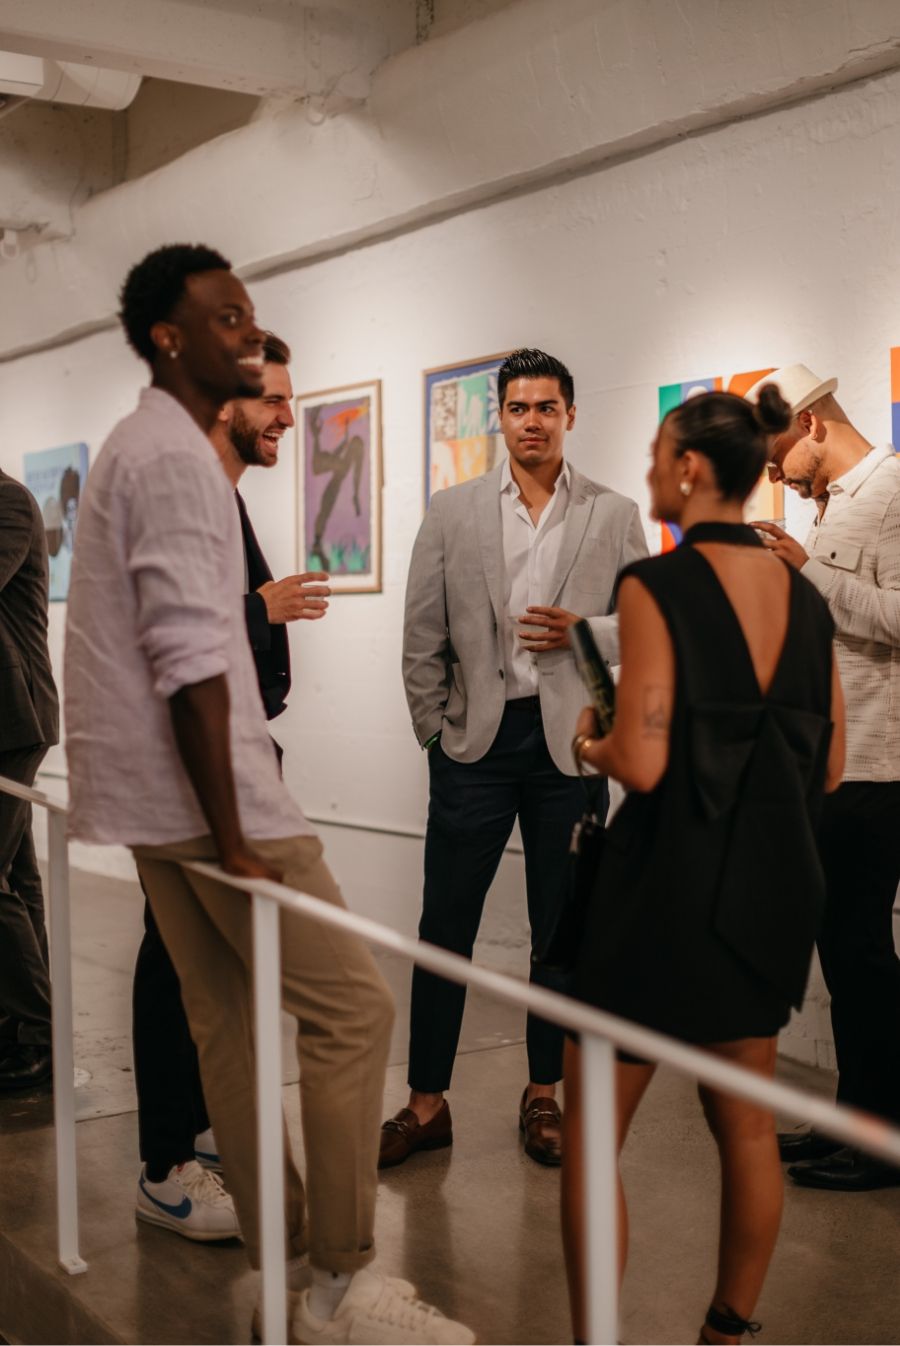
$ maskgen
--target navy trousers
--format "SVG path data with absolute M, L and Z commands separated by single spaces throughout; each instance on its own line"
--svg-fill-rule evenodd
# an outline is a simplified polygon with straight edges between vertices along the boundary
M 459 763 L 443 752 L 439 742 L 429 751 L 430 798 L 425 850 L 425 882 L 419 938 L 471 958 L 486 897 L 517 816 L 524 848 L 528 912 L 533 946 L 540 941 L 559 908 L 572 828 L 585 809 L 586 795 L 580 779 L 564 775 L 552 761 L 545 740 L 538 697 L 509 701 L 496 737 L 486 756 L 474 763 Z M 417 968 L 413 972 L 410 1028 L 409 1087 L 420 1092 L 441 1092 L 449 1088 L 465 1004 L 465 988 Z M 530 1080 L 551 1085 L 562 1077 L 563 1030 L 529 1014 L 526 1035 Z M 568 977 L 532 967 L 532 982 L 559 991 L 568 991 Z
M 900 880 L 900 782 L 849 781 L 825 799 L 819 846 L 827 883 L 826 909 L 819 941 L 820 960 L 831 997 L 831 1014 L 839 1076 L 837 1097 L 840 1102 L 880 1114 L 900 1126 L 900 964 L 893 936 L 892 913 Z

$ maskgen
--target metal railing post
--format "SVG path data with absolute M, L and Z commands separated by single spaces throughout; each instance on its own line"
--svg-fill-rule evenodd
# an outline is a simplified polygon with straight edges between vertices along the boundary
M 65 813 L 48 809 L 48 856 L 49 940 L 52 986 L 52 1044 L 57 1193 L 58 1257 L 62 1267 L 71 1275 L 85 1272 L 88 1266 L 79 1254 L 79 1235 L 75 1117 L 72 978 L 68 856 Z
M 258 1138 L 259 1219 L 261 1272 L 262 1342 L 269 1343 L 286 1343 L 286 1277 L 284 1163 L 281 1096 L 281 987 L 279 907 L 275 901 L 253 893 L 253 947 Z
M 593 1346 L 615 1346 L 618 1336 L 617 1160 L 614 1048 L 609 1040 L 588 1034 L 581 1039 L 584 1143 L 586 1228 L 586 1283 L 588 1342 Z

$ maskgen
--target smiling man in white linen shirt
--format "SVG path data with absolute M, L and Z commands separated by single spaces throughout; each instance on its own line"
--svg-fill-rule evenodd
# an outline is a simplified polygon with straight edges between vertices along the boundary
M 635 503 L 579 474 L 564 458 L 564 438 L 575 422 L 574 384 L 566 365 L 540 350 L 521 349 L 508 357 L 497 374 L 500 422 L 509 454 L 488 474 L 436 493 L 415 542 L 407 587 L 403 663 L 405 687 L 415 734 L 428 753 L 430 796 L 425 852 L 425 884 L 419 937 L 471 958 L 485 898 L 517 817 L 524 849 L 528 913 L 534 947 L 552 927 L 558 910 L 571 832 L 586 803 L 569 746 L 585 696 L 567 634 L 578 617 L 588 617 L 603 658 L 617 663 L 618 639 L 613 603 L 618 572 L 648 551 Z M 401 1163 L 415 1151 L 451 1144 L 453 1130 L 446 1100 L 464 1008 L 465 989 L 416 968 L 412 979 L 408 1106 L 383 1124 L 380 1166 Z M 560 1164 L 560 1116 L 554 1090 L 562 1074 L 563 1030 L 529 1014 L 526 1031 L 529 1077 L 518 1110 L 528 1157 L 547 1165 Z M 532 981 L 562 992 L 569 982 L 563 975 L 532 964 Z
M 804 546 L 774 525 L 760 523 L 773 553 L 801 571 L 825 596 L 836 625 L 835 648 L 847 707 L 847 758 L 843 785 L 826 799 L 819 845 L 827 882 L 826 906 L 819 942 L 820 960 L 831 997 L 831 1013 L 839 1075 L 838 1101 L 876 1113 L 900 1127 L 900 965 L 893 937 L 892 913 L 900 878 L 900 461 L 890 446 L 875 448 L 853 426 L 835 398 L 837 379 L 821 380 L 804 365 L 792 365 L 768 375 L 747 394 L 752 399 L 764 383 L 775 382 L 794 411 L 793 424 L 771 444 L 770 476 L 817 503 L 817 515 Z M 782 1158 L 799 1161 L 788 1172 L 801 1185 L 841 1191 L 857 1191 L 900 1185 L 900 1171 L 811 1131 L 780 1136 Z
M 240 522 L 230 485 L 207 438 L 224 401 L 259 395 L 263 385 L 263 338 L 246 291 L 221 255 L 205 247 L 174 245 L 153 252 L 129 272 L 122 293 L 122 319 L 129 342 L 153 373 L 136 410 L 113 429 L 90 472 L 80 516 L 67 618 L 65 685 L 73 835 L 92 842 L 128 844 L 181 985 L 183 1003 L 197 1048 L 207 1103 L 250 1261 L 259 1266 L 259 1236 L 254 1049 L 250 995 L 252 964 L 251 906 L 246 894 L 182 867 L 186 860 L 218 861 L 228 874 L 277 880 L 340 907 L 344 902 L 322 856 L 321 843 L 280 779 L 246 630 Z M 393 1010 L 390 992 L 362 941 L 292 911 L 281 911 L 282 1005 L 297 1021 L 304 1139 L 309 1173 L 307 1226 L 303 1185 L 291 1158 L 286 1156 L 288 1248 L 295 1260 L 309 1254 L 312 1285 L 300 1291 L 298 1260 L 290 1268 L 291 1340 L 335 1343 L 387 1339 L 397 1342 L 472 1342 L 473 1334 L 412 1298 L 412 1287 L 375 1273 L 367 1264 L 373 1259 L 378 1128 Z

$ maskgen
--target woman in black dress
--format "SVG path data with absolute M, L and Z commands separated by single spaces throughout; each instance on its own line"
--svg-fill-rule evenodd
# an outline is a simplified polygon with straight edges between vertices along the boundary
M 624 573 L 619 591 L 621 663 L 615 728 L 600 740 L 592 710 L 582 712 L 572 749 L 585 764 L 620 781 L 629 793 L 609 829 L 576 975 L 574 995 L 595 1006 L 692 1043 L 768 1076 L 774 1073 L 777 1033 L 803 998 L 824 890 L 814 831 L 822 794 L 840 784 L 844 751 L 843 703 L 832 651 L 832 623 L 825 601 L 802 575 L 772 557 L 742 518 L 743 505 L 764 469 L 770 436 L 787 429 L 791 413 L 772 384 L 755 405 L 727 393 L 700 394 L 668 414 L 657 432 L 649 478 L 653 516 L 680 524 L 685 540 L 676 551 L 637 563 Z M 777 1237 L 782 1205 L 782 1176 L 771 1113 L 701 1085 L 700 1098 L 719 1151 L 722 1185 L 718 1278 L 700 1341 L 737 1342 L 750 1323 Z M 567 1045 L 563 1220 L 576 1339 L 583 1339 L 582 1127 L 578 1044 Z M 656 1067 L 621 1055 L 616 1066 L 619 1147 Z M 627 1217 L 620 1184 L 621 1269 L 627 1251 Z

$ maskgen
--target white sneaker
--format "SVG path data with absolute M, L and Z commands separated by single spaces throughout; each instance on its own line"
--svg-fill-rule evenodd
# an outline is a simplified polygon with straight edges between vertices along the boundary
M 308 1306 L 309 1290 L 302 1291 L 292 1322 L 291 1339 L 306 1346 L 346 1346 L 350 1343 L 366 1343 L 371 1346 L 470 1346 L 475 1340 L 474 1334 L 463 1325 L 447 1318 L 435 1308 L 400 1294 L 390 1280 L 366 1267 L 355 1274 L 335 1314 L 329 1320 L 321 1320 L 311 1314 Z
M 141 1173 L 137 1189 L 136 1214 L 138 1219 L 171 1229 L 193 1241 L 216 1241 L 240 1237 L 240 1230 L 232 1199 L 225 1189 L 220 1179 L 192 1160 L 171 1169 L 165 1181 L 157 1184 L 147 1180 L 145 1167 Z
M 286 1267 L 288 1340 L 291 1344 L 298 1340 L 293 1334 L 292 1328 L 301 1294 L 308 1284 L 310 1276 L 308 1256 L 304 1254 L 288 1261 Z M 409 1282 L 400 1278 L 388 1277 L 386 1280 L 398 1295 L 411 1300 L 416 1298 L 416 1287 Z M 261 1289 L 253 1311 L 251 1327 L 252 1339 L 255 1343 L 261 1341 L 262 1331 Z
M 222 1166 L 215 1137 L 211 1127 L 195 1137 L 195 1158 L 204 1168 L 217 1173 L 222 1173 Z

